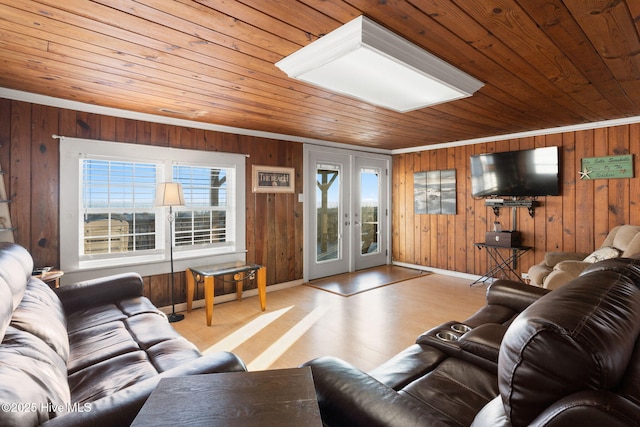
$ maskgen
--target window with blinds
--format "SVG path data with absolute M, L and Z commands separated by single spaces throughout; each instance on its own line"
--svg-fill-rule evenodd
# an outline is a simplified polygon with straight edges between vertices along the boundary
M 232 198 L 234 184 L 232 171 L 227 168 L 215 167 L 202 167 L 183 165 L 174 165 L 173 170 L 173 180 L 182 184 L 185 200 L 185 207 L 176 209 L 175 232 L 175 246 L 180 247 L 196 245 L 222 246 L 234 241 L 234 218 Z
M 82 255 L 92 255 L 152 250 L 156 248 L 156 215 L 154 203 L 158 164 L 94 159 L 82 159 L 82 180 L 83 240 Z
M 135 271 L 145 274 L 155 274 L 166 270 L 172 246 L 176 269 L 183 270 L 189 266 L 212 262 L 212 256 L 218 263 L 236 260 L 245 253 L 245 156 L 239 154 L 190 150 L 62 137 L 60 144 L 60 186 L 61 190 L 60 217 L 61 247 L 61 268 L 70 273 L 91 269 L 95 274 L 106 274 L 127 271 L 125 266 L 136 265 Z M 168 206 L 156 206 L 156 188 L 158 183 L 171 181 L 182 183 L 186 205 L 173 207 L 174 227 L 170 226 Z

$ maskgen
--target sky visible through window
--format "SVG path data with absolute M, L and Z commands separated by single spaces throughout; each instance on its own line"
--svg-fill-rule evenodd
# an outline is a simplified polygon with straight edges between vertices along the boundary
M 367 170 L 365 173 L 361 173 L 361 206 L 378 206 L 379 202 L 379 177 L 377 174 Z M 337 179 L 334 184 L 329 188 L 328 195 L 328 199 L 329 203 L 328 208 L 334 208 L 338 206 L 339 189 L 340 185 Z M 318 196 L 316 202 L 317 208 L 321 208 L 322 201 L 318 187 L 316 185 L 316 189 Z M 319 174 L 316 179 L 321 183 L 321 178 Z
M 83 162 L 83 206 L 87 209 L 149 208 L 154 206 L 156 182 L 156 164 L 86 159 Z
M 86 159 L 83 162 L 83 208 L 91 209 L 152 208 L 155 202 L 155 191 L 157 183 L 156 164 Z M 186 205 L 196 207 L 207 207 L 212 205 L 212 198 L 215 193 L 215 206 L 225 206 L 226 200 L 225 182 L 227 172 L 223 169 L 215 169 L 204 167 L 180 166 L 173 166 L 175 182 L 181 182 L 184 188 Z

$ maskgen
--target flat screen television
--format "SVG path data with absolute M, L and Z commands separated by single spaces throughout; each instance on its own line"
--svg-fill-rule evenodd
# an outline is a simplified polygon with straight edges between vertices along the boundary
M 555 196 L 560 195 L 559 158 L 559 147 L 545 147 L 534 149 L 475 155 L 471 156 L 471 173 L 472 197 L 522 197 Z

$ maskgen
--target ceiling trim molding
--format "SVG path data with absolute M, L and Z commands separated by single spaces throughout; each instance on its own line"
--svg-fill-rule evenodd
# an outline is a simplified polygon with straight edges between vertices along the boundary
M 349 144 L 303 137 L 227 126 L 151 114 L 137 112 L 58 98 L 39 94 L 0 87 L 0 97 L 13 100 L 72 110 L 116 117 L 184 127 L 250 136 L 287 141 L 349 149 L 390 155 L 392 150 L 365 147 Z
M 601 121 L 551 128 L 508 134 L 485 137 L 465 140 L 455 141 L 411 148 L 390 150 L 392 155 L 409 153 L 461 146 L 490 142 L 546 135 L 595 129 L 599 128 L 610 127 L 632 124 L 640 122 L 640 115 L 631 117 Z
M 331 141 L 300 137 L 289 135 L 227 126 L 136 112 L 74 101 L 0 87 L 0 97 L 13 100 L 85 112 L 156 123 L 186 127 L 265 138 L 340 148 L 391 155 L 401 154 L 425 151 L 513 139 L 609 127 L 631 124 L 640 122 L 640 116 L 616 119 L 516 133 L 440 143 L 436 144 L 392 150 L 359 146 Z

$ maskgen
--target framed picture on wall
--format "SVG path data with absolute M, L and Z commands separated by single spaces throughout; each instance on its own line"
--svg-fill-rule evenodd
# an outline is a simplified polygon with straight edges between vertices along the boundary
M 414 210 L 415 214 L 437 214 L 456 215 L 456 169 L 442 170 L 414 172 Z
M 294 193 L 295 189 L 295 168 L 252 165 L 252 187 L 254 193 Z

